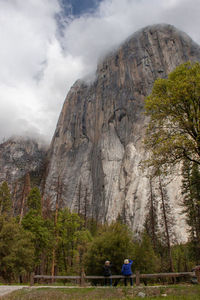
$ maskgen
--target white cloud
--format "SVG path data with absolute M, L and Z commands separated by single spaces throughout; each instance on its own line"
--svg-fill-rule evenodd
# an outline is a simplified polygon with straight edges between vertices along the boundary
M 185 31 L 198 42 L 200 42 L 200 34 L 199 30 L 200 0 L 106 0 L 102 1 L 97 11 L 93 14 L 84 15 L 78 18 L 65 19 L 58 0 L 0 0 L 0 35 L 1 39 L 0 56 L 0 139 L 16 134 L 38 133 L 50 139 L 54 131 L 61 107 L 67 92 L 75 80 L 94 71 L 99 58 L 122 42 L 126 38 L 138 29 L 147 25 L 161 22 L 170 23 Z M 63 27 L 62 35 L 58 27 L 57 17 L 60 13 Z

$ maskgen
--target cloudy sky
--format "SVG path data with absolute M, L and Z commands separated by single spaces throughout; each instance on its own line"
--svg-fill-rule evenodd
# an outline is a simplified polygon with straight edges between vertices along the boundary
M 108 51 L 119 44 L 138 29 L 147 25 L 158 23 L 169 23 L 174 25 L 189 34 L 196 42 L 200 43 L 200 0 L 0 0 L 0 133 L 0 141 L 8 138 L 13 135 L 38 135 L 50 141 L 53 134 L 62 105 L 70 86 L 78 79 L 94 73 L 98 60 Z

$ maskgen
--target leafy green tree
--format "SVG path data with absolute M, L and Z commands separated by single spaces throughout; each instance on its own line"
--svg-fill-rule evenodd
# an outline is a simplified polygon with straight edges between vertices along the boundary
M 158 79 L 155 81 L 151 95 L 147 97 L 145 107 L 146 111 L 146 115 L 150 117 L 150 121 L 147 129 L 145 141 L 146 147 L 150 152 L 150 157 L 148 161 L 148 165 L 152 165 L 158 168 L 174 165 L 184 159 L 187 159 L 200 165 L 200 79 L 200 64 L 188 62 L 177 67 L 174 71 L 170 73 L 167 79 Z
M 0 223 L 0 273 L 4 280 L 10 282 L 12 280 L 31 272 L 33 269 L 33 265 L 34 249 L 30 233 L 24 230 L 15 220 L 11 218 L 8 220 L 1 218 Z
M 102 268 L 106 260 L 112 261 L 113 266 L 113 272 L 120 274 L 122 265 L 125 258 L 132 258 L 133 254 L 133 250 L 134 246 L 132 234 L 128 229 L 126 225 L 121 224 L 117 222 L 110 225 L 104 225 L 97 236 L 93 239 L 85 256 L 85 269 L 87 274 L 92 275 L 102 275 Z
M 11 216 L 12 212 L 12 204 L 10 191 L 8 186 L 7 182 L 3 182 L 0 188 L 0 215 L 2 215 Z

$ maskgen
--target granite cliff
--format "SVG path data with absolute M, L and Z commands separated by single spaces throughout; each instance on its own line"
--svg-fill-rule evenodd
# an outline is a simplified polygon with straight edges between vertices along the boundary
M 21 204 L 23 197 L 25 187 L 27 184 L 27 178 L 30 186 L 34 184 L 40 185 L 41 183 L 45 168 L 46 156 L 47 151 L 47 147 L 40 142 L 34 139 L 28 138 L 17 137 L 13 137 L 8 140 L 0 145 L 0 185 L 3 181 L 7 181 L 10 187 L 13 198 L 13 206 L 14 212 L 18 214 L 21 208 Z
M 144 224 L 147 203 L 150 193 L 150 187 L 148 178 L 140 166 L 141 162 L 146 156 L 142 141 L 145 130 L 145 126 L 148 122 L 144 114 L 144 99 L 151 91 L 155 79 L 159 77 L 165 78 L 176 66 L 189 60 L 194 61 L 200 61 L 200 47 L 196 44 L 184 33 L 169 25 L 153 25 L 145 28 L 137 32 L 130 37 L 116 50 L 111 53 L 100 62 L 93 81 L 80 80 L 75 83 L 66 97 L 48 153 L 48 163 L 46 169 L 46 149 L 40 148 L 35 142 L 26 140 L 10 140 L 0 145 L 0 181 L 6 180 L 16 187 L 16 183 L 28 173 L 43 173 L 42 186 L 40 179 L 37 183 L 41 186 L 45 201 L 53 207 L 57 206 L 66 206 L 84 215 L 102 222 L 115 220 L 120 216 L 136 232 L 140 232 Z M 175 230 L 178 238 L 184 240 L 187 235 L 187 229 L 184 218 L 181 212 L 181 179 L 178 175 L 166 186 L 175 221 Z M 155 181 L 154 192 L 158 189 Z M 21 190 L 21 185 L 16 189 Z
M 15 182 L 17 178 L 18 179 L 24 176 L 26 173 L 39 170 L 44 160 L 45 155 L 47 150 L 45 146 L 39 144 L 36 140 L 28 138 L 17 137 L 13 137 L 8 140 L 0 145 L 0 183 L 4 181 L 9 181 L 7 182 L 11 183 Z
M 55 201 L 60 201 L 60 205 L 67 206 L 71 209 L 103 222 L 115 220 L 120 214 L 124 219 L 136 232 L 141 230 L 144 220 L 146 203 L 150 193 L 148 180 L 140 167 L 140 163 L 146 156 L 141 139 L 144 135 L 145 125 L 148 121 L 144 115 L 144 99 L 151 92 L 152 86 L 156 78 L 160 77 L 164 78 L 178 65 L 189 60 L 194 61 L 200 61 L 200 48 L 184 33 L 169 25 L 153 25 L 145 28 L 135 33 L 128 39 L 115 51 L 111 53 L 99 63 L 94 81 L 90 83 L 80 80 L 75 83 L 69 92 L 65 101 L 49 151 L 49 163 L 45 188 L 45 195 L 55 207 Z M 167 187 L 168 194 L 172 205 L 176 221 L 177 234 L 181 237 L 187 234 L 184 219 L 179 215 L 180 209 L 180 179 L 178 175 Z M 59 193 L 60 197 L 56 197 Z

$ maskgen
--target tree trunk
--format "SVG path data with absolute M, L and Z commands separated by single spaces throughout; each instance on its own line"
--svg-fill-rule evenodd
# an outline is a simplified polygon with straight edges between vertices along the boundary
M 167 246 L 168 250 L 169 262 L 170 267 L 169 271 L 172 272 L 174 271 L 173 262 L 172 258 L 171 247 L 169 231 L 168 221 L 166 212 L 165 201 L 164 196 L 163 189 L 160 176 L 159 177 L 159 185 L 161 197 L 162 207 L 163 215 L 164 219 L 164 223 L 165 229 L 167 240 Z
M 20 215 L 19 223 L 21 226 L 22 219 L 24 215 L 25 202 L 30 191 L 30 176 L 28 172 L 25 176 L 25 180 L 24 185 L 22 196 L 21 206 Z
M 18 179 L 15 183 L 13 194 L 12 199 L 13 197 L 12 206 L 13 213 L 12 213 L 14 217 L 15 207 L 16 198 L 18 183 Z
M 86 229 L 87 225 L 87 210 L 88 200 L 87 202 L 88 198 L 87 189 L 86 187 L 84 202 L 84 226 Z
M 156 240 L 155 225 L 155 219 L 154 208 L 154 204 L 152 184 L 152 180 L 151 177 L 149 181 L 150 185 L 150 216 L 151 220 L 152 234 L 152 238 L 154 250 L 156 249 Z
M 61 194 L 60 177 L 60 176 L 58 177 L 57 188 L 56 205 L 55 215 L 54 222 L 54 229 L 55 243 L 53 247 L 52 254 L 52 261 L 51 276 L 55 276 L 55 269 L 56 265 L 55 263 L 56 253 L 56 249 L 58 241 L 58 235 L 56 225 L 57 227 L 58 214 L 59 206 L 59 202 Z M 52 282 L 54 281 L 52 278 Z

